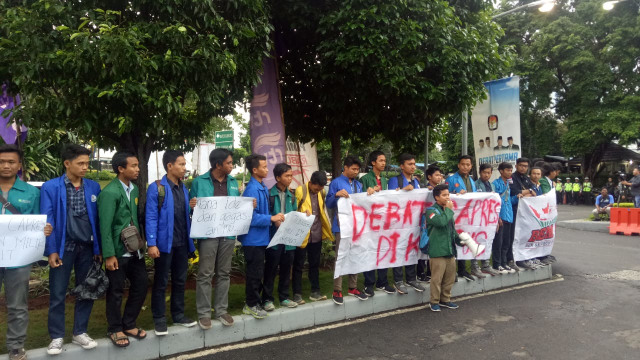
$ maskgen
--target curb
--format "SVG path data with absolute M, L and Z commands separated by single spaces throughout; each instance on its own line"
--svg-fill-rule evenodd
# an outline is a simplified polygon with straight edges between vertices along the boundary
M 560 221 L 555 224 L 558 226 L 564 228 L 575 230 L 585 231 L 592 232 L 609 233 L 609 226 L 610 222 L 606 221 L 600 221 L 578 220 L 567 220 L 563 221 Z
M 173 326 L 169 328 L 169 335 L 158 337 L 152 331 L 148 331 L 147 339 L 139 341 L 130 337 L 131 344 L 126 348 L 116 348 L 107 338 L 97 339 L 98 346 L 90 351 L 73 344 L 65 344 L 61 355 L 55 357 L 47 355 L 45 347 L 27 351 L 28 360 L 51 360 L 55 358 L 77 360 L 86 360 L 86 358 L 117 360 L 134 358 L 138 360 L 153 359 L 223 345 L 264 337 L 369 315 L 427 303 L 429 302 L 429 286 L 422 294 L 412 290 L 407 295 L 387 294 L 377 290 L 374 297 L 365 302 L 349 296 L 345 297 L 343 306 L 337 306 L 331 300 L 309 303 L 292 309 L 280 308 L 270 312 L 267 319 L 258 320 L 246 315 L 234 316 L 234 326 L 224 327 L 219 321 L 212 321 L 212 328 L 205 331 L 196 326 L 191 328 Z M 459 297 L 552 278 L 552 265 L 533 270 L 526 270 L 518 273 L 492 276 L 474 281 L 460 279 L 452 288 L 452 297 Z

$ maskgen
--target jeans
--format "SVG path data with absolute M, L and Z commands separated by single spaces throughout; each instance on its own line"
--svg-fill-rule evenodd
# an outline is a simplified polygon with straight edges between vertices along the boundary
M 273 302 L 274 300 L 273 294 L 275 278 L 279 273 L 278 294 L 280 303 L 281 302 L 289 298 L 289 286 L 291 274 L 291 269 L 295 250 L 285 250 L 285 245 L 282 244 L 266 249 L 265 254 L 265 261 L 264 276 L 262 292 L 262 303 L 269 301 Z
M 85 280 L 88 272 L 93 264 L 93 248 L 91 243 L 86 244 L 77 243 L 73 252 L 65 252 L 62 259 L 63 265 L 56 268 L 51 268 L 49 273 L 50 303 L 48 317 L 48 329 L 51 339 L 63 338 L 65 334 L 65 299 L 70 278 L 71 270 L 75 270 L 75 285 L 81 285 Z M 88 324 L 94 301 L 92 300 L 75 300 L 74 315 L 73 335 L 79 335 L 87 332 Z
M 235 239 L 215 238 L 207 239 L 198 240 L 199 261 L 198 272 L 196 278 L 196 303 L 198 318 L 211 318 L 211 309 L 212 303 L 211 299 L 212 289 L 211 281 L 215 276 L 215 291 L 213 304 L 216 318 L 217 318 L 227 313 L 228 303 L 228 295 L 230 284 L 230 276 L 232 260 L 235 246 Z
M 513 260 L 513 253 L 512 251 L 514 238 L 512 234 L 513 234 L 515 226 L 511 223 L 503 221 L 504 231 L 502 235 L 502 241 L 500 255 L 501 253 L 501 264 L 504 266 L 508 264 L 508 262 Z
M 188 267 L 188 258 L 189 252 L 187 244 L 172 248 L 170 253 L 160 253 L 160 257 L 154 259 L 154 281 L 152 290 L 151 305 L 154 320 L 164 320 L 166 311 L 165 298 L 165 293 L 169 278 L 169 273 L 171 273 L 171 286 L 170 309 L 172 318 L 174 322 L 181 320 L 184 316 L 185 301 L 184 300 L 185 289 Z
M 635 208 L 640 208 L 640 195 L 635 195 L 634 198 L 634 204 Z
M 261 304 L 260 292 L 263 286 L 262 281 L 264 276 L 265 262 L 265 254 L 266 246 L 243 246 L 244 256 L 245 254 L 246 270 L 246 278 L 245 291 L 246 303 L 248 307 L 253 307 Z
M 387 279 L 388 269 L 386 268 L 384 269 L 371 270 L 363 273 L 364 277 L 364 287 L 370 287 L 375 286 L 379 288 L 385 288 L 388 284 L 388 277 Z M 376 279 L 376 272 L 377 274 L 377 282 Z M 403 268 L 400 268 L 400 272 L 401 270 Z
M 23 348 L 26 337 L 29 316 L 28 309 L 28 297 L 29 281 L 31 266 L 16 268 L 8 268 L 0 267 L 0 289 L 4 285 L 7 313 L 7 323 L 6 346 L 9 351 Z
M 107 269 L 106 273 L 109 280 L 109 285 L 106 297 L 106 315 L 108 323 L 108 332 L 113 333 L 120 332 L 124 330 L 131 330 L 136 328 L 136 320 L 144 303 L 147 293 L 148 279 L 144 260 L 135 255 L 131 257 L 124 257 L 118 258 L 118 269 L 112 271 Z M 126 279 L 129 279 L 130 285 L 128 298 L 125 305 L 124 312 L 122 314 L 122 301 Z
M 308 276 L 311 286 L 311 292 L 320 292 L 319 273 L 319 269 L 321 258 L 322 246 L 322 242 L 313 243 L 309 242 L 305 248 L 296 248 L 293 263 L 292 284 L 293 294 L 302 294 L 302 277 L 305 261 L 305 257 L 308 261 L 309 266 L 308 271 Z
M 503 225 L 497 231 L 492 244 L 492 253 L 493 265 L 494 269 L 507 264 L 506 257 L 506 249 L 504 260 L 503 257 L 503 247 L 505 243 L 507 244 L 511 241 L 509 240 L 511 229 L 511 223 L 503 221 Z M 508 250 L 508 244 L 507 247 Z

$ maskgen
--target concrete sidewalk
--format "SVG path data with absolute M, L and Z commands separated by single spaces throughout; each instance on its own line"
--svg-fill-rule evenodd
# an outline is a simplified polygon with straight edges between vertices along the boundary
M 269 313 L 269 318 L 258 320 L 246 315 L 234 316 L 235 324 L 231 327 L 224 327 L 217 321 L 213 321 L 213 328 L 204 332 L 198 326 L 191 328 L 175 326 L 169 328 L 169 335 L 158 337 L 150 330 L 147 338 L 140 341 L 130 338 L 131 344 L 126 348 L 117 348 L 106 338 L 98 339 L 98 347 L 91 350 L 84 350 L 75 344 L 65 344 L 61 355 L 55 357 L 61 359 L 84 360 L 88 357 L 95 359 L 134 359 L 138 360 L 151 359 L 254 339 L 351 319 L 364 316 L 422 304 L 429 302 L 429 289 L 427 285 L 427 291 L 420 293 L 412 290 L 406 295 L 392 294 L 376 291 L 375 296 L 363 302 L 353 297 L 345 297 L 344 306 L 339 306 L 329 300 L 306 304 L 293 309 L 281 308 Z M 534 270 L 526 270 L 519 273 L 500 275 L 474 281 L 459 280 L 454 286 L 452 292 L 453 297 L 475 294 L 531 282 L 550 279 L 552 275 L 551 265 Z M 29 360 L 52 359 L 46 352 L 46 347 L 27 351 Z

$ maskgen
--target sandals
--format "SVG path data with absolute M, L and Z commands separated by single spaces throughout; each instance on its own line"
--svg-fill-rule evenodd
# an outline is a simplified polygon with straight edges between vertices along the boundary
M 140 328 L 136 328 L 137 332 L 136 334 L 131 333 L 127 331 L 123 330 L 123 333 L 128 336 L 132 337 L 139 340 L 145 339 L 147 335 L 145 331 L 145 334 L 141 336 L 140 333 L 144 331 L 144 330 Z
M 129 346 L 130 344 L 128 337 L 126 335 L 124 336 L 117 336 L 117 333 L 109 333 L 108 335 L 112 343 L 116 346 L 122 348 Z M 117 342 L 122 340 L 127 340 L 126 344 L 121 344 Z

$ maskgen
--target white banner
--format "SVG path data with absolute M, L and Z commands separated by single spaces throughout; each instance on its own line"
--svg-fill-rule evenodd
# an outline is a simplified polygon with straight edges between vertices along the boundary
M 294 142 L 288 139 L 286 143 L 286 163 L 292 167 L 293 177 L 293 181 L 290 187 L 295 188 L 306 183 L 310 180 L 311 174 L 319 169 L 316 147 L 310 143 L 303 144 L 303 143 Z
M 476 104 L 472 111 L 472 122 L 474 145 L 477 169 L 484 163 L 492 164 L 493 170 L 491 181 L 500 176 L 497 167 L 502 162 L 509 162 L 515 166 L 517 158 L 521 155 L 521 144 L 520 122 L 519 77 L 515 76 L 484 83 L 487 90 L 487 99 Z
M 46 239 L 44 233 L 44 228 L 46 224 L 46 215 L 5 215 L 0 217 L 0 249 L 0 267 L 18 267 L 28 265 L 42 259 L 45 249 Z
M 513 248 L 513 256 L 516 261 L 522 261 L 538 257 L 549 255 L 553 248 L 555 237 L 555 230 L 557 218 L 556 192 L 553 190 L 541 196 L 521 198 L 518 207 Z
M 340 198 L 338 202 L 338 214 L 340 222 L 341 236 L 340 247 L 338 252 L 334 277 L 346 274 L 355 274 L 374 269 L 396 267 L 417 263 L 420 252 L 418 247 L 420 236 L 420 218 L 424 211 L 434 203 L 431 190 L 419 189 L 411 191 L 383 191 L 370 196 L 363 193 L 350 195 L 350 198 Z M 452 195 L 451 200 L 454 204 L 456 230 L 468 232 L 478 243 L 486 245 L 490 250 L 498 222 L 501 204 L 499 196 L 493 193 L 469 193 L 464 195 Z M 457 254 L 459 259 L 474 259 L 467 248 L 458 247 Z M 488 259 L 491 253 L 487 251 L 476 259 Z
M 285 214 L 285 221 L 281 223 L 267 247 L 271 247 L 280 244 L 288 245 L 297 247 L 301 246 L 310 230 L 316 216 L 312 215 L 308 216 L 304 213 L 294 211 L 289 213 Z
M 190 233 L 190 237 L 195 238 L 211 238 L 241 235 L 248 233 L 253 213 L 253 198 L 216 196 L 218 197 L 203 197 L 197 199 L 197 204 L 193 213 Z

